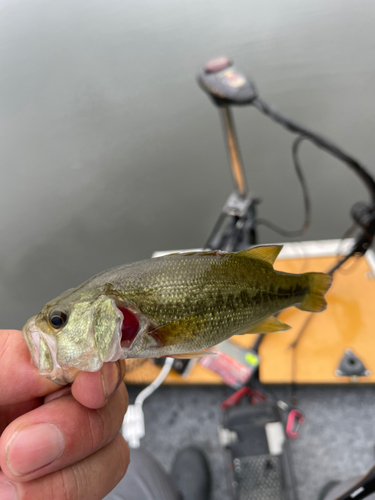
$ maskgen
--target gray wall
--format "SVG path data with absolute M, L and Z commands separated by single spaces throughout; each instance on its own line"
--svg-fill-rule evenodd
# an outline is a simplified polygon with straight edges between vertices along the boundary
M 210 57 L 223 54 L 231 56 L 240 67 L 253 77 L 264 98 L 289 115 L 328 135 L 364 162 L 374 174 L 374 92 L 375 4 L 370 0 L 304 0 L 120 0 L 1 1 L 0 9 L 0 136 L 1 166 L 0 201 L 0 326 L 18 328 L 54 296 L 106 268 L 150 256 L 153 251 L 201 246 L 232 186 L 217 112 L 195 83 L 195 72 Z M 236 110 L 237 123 L 251 191 L 262 197 L 261 215 L 294 229 L 302 222 L 302 198 L 290 159 L 291 136 L 249 108 Z M 302 154 L 313 203 L 313 224 L 307 239 L 340 237 L 351 222 L 348 215 L 351 204 L 366 197 L 366 191 L 348 169 L 307 144 Z M 280 237 L 263 228 L 260 235 L 263 242 L 280 241 Z

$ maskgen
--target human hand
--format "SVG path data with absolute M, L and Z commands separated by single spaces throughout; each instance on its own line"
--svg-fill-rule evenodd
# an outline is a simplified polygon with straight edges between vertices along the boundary
M 105 363 L 100 371 L 94 373 L 80 372 L 71 386 L 60 387 L 40 375 L 33 364 L 21 332 L 13 330 L 0 330 L 0 500 L 100 500 L 111 491 L 124 475 L 129 463 L 129 448 L 119 432 L 128 403 L 127 390 L 122 382 L 125 372 L 125 362 Z

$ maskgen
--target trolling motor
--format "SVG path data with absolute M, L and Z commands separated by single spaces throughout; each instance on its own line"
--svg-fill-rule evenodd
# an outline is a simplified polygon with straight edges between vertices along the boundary
M 210 60 L 199 73 L 198 81 L 202 88 L 209 94 L 215 105 L 219 107 L 227 146 L 232 175 L 235 185 L 235 190 L 229 197 L 207 241 L 205 248 L 219 249 L 229 251 L 238 250 L 256 244 L 257 240 L 255 224 L 256 205 L 260 202 L 248 194 L 246 179 L 238 143 L 231 109 L 230 105 L 249 105 L 257 95 L 253 85 L 242 72 L 236 69 L 228 58 L 223 57 Z
M 361 179 L 369 190 L 370 203 L 356 203 L 351 212 L 352 217 L 361 230 L 351 250 L 330 270 L 331 274 L 353 255 L 364 255 L 371 244 L 375 233 L 375 181 L 363 166 L 355 159 L 325 138 L 288 118 L 272 108 L 260 98 L 253 83 L 224 56 L 209 60 L 198 74 L 198 81 L 203 90 L 208 94 L 219 109 L 221 114 L 235 189 L 228 199 L 215 226 L 206 243 L 206 248 L 236 251 L 246 248 L 257 243 L 256 227 L 260 224 L 266 225 L 285 237 L 295 237 L 304 234 L 310 225 L 310 203 L 306 183 L 299 163 L 298 152 L 300 145 L 304 140 L 308 140 L 348 165 Z M 295 169 L 303 191 L 305 210 L 305 220 L 301 229 L 296 231 L 287 231 L 268 221 L 256 217 L 256 206 L 260 200 L 252 197 L 248 194 L 245 176 L 230 106 L 240 106 L 251 105 L 291 132 L 299 135 L 293 143 L 292 154 Z
M 351 208 L 351 215 L 356 225 L 360 230 L 352 248 L 328 271 L 331 275 L 351 257 L 364 255 L 372 243 L 375 232 L 375 181 L 366 169 L 355 159 L 324 137 L 287 118 L 272 108 L 261 99 L 254 85 L 241 71 L 236 68 L 231 60 L 225 57 L 211 59 L 199 72 L 197 81 L 219 109 L 221 116 L 235 190 L 229 197 L 204 247 L 229 251 L 239 251 L 257 243 L 256 227 L 261 224 L 265 225 L 282 235 L 288 237 L 300 236 L 306 232 L 310 224 L 311 205 L 305 180 L 299 162 L 298 153 L 301 142 L 308 140 L 346 164 L 359 176 L 369 192 L 370 201 L 357 203 Z M 288 231 L 264 219 L 259 219 L 256 214 L 256 207 L 260 200 L 249 195 L 231 109 L 231 106 L 250 106 L 250 105 L 293 133 L 298 134 L 292 146 L 292 158 L 303 193 L 305 210 L 305 220 L 300 230 Z M 375 467 L 347 491 L 331 491 L 335 496 L 324 496 L 324 500 L 363 500 L 375 491 Z M 242 451 L 241 460 L 237 457 L 232 462 L 232 469 L 237 472 L 237 476 L 231 479 L 233 486 L 239 487 L 238 477 L 244 473 L 240 462 L 245 460 L 248 466 L 253 458 L 252 453 L 244 458 Z M 252 347 L 256 353 L 264 335 L 260 334 Z M 289 499 L 294 499 L 293 487 L 283 493 Z M 247 425 L 249 425 L 250 412 L 246 412 Z M 238 492 L 233 495 L 238 499 Z M 247 411 L 244 407 L 241 412 Z M 246 485 L 249 478 L 247 474 Z

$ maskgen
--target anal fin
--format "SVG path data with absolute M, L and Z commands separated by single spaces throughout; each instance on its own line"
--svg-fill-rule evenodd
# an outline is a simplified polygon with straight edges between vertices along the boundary
M 243 334 L 266 333 L 276 332 L 279 331 L 283 331 L 291 329 L 291 326 L 286 324 L 282 322 L 274 316 L 271 316 L 264 318 L 254 325 L 253 325 L 247 330 L 241 333 Z

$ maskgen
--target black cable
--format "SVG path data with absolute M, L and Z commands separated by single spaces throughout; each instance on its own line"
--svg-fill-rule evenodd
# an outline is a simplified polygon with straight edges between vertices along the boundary
M 309 228 L 311 221 L 311 204 L 306 182 L 305 178 L 303 174 L 298 156 L 299 145 L 308 138 L 304 136 L 299 136 L 294 141 L 292 147 L 292 157 L 297 176 L 302 188 L 305 212 L 305 219 L 301 229 L 292 231 L 286 230 L 266 219 L 259 218 L 254 221 L 258 225 L 263 225 L 283 236 L 288 237 L 295 237 L 302 236 Z
M 357 237 L 353 248 L 350 253 L 335 265 L 330 271 L 331 274 L 339 268 L 346 260 L 353 255 L 364 255 L 372 243 L 375 233 L 375 181 L 363 166 L 355 159 L 343 151 L 330 141 L 314 132 L 310 131 L 303 126 L 287 118 L 264 102 L 260 97 L 255 97 L 252 103 L 258 110 L 268 116 L 288 130 L 298 134 L 309 140 L 318 147 L 324 150 L 345 163 L 354 170 L 354 171 L 361 179 L 370 192 L 371 203 L 357 203 L 352 209 L 351 214 L 355 221 L 362 229 L 362 233 Z
M 373 178 L 359 162 L 343 151 L 330 141 L 316 133 L 310 131 L 303 126 L 294 121 L 287 118 L 277 111 L 273 109 L 258 96 L 251 102 L 259 111 L 268 116 L 288 130 L 301 135 L 310 140 L 318 147 L 330 153 L 337 158 L 350 166 L 361 178 L 370 192 L 371 200 L 375 205 L 375 182 Z

